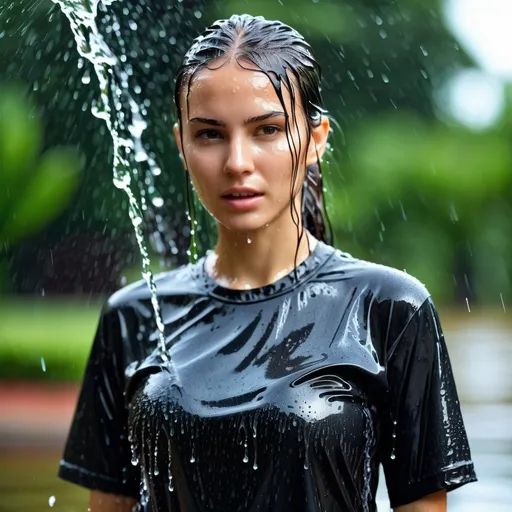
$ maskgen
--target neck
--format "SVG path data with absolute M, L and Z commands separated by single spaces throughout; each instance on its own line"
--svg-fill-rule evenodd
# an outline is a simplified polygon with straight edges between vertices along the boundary
M 207 271 L 219 284 L 228 288 L 239 289 L 245 289 L 258 288 L 272 283 L 290 273 L 295 267 L 295 259 L 298 245 L 297 265 L 306 259 L 315 248 L 317 241 L 311 234 L 304 230 L 299 244 L 299 236 L 302 226 L 299 231 L 290 219 L 291 226 L 284 230 L 282 226 L 269 225 L 256 231 L 245 233 L 231 231 L 220 225 L 218 241 L 213 252 L 207 259 Z

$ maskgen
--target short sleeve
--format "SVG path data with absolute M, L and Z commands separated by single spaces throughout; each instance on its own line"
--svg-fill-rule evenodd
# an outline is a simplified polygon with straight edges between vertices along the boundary
M 477 479 L 474 470 L 449 356 L 437 313 L 431 298 L 427 298 L 420 307 L 412 312 L 406 313 L 397 306 L 396 314 L 401 316 L 401 329 L 388 348 L 387 367 L 388 390 L 386 402 L 387 413 L 384 420 L 382 461 L 391 507 L 397 507 L 417 500 L 427 495 L 443 489 L 449 491 Z
M 59 470 L 59 477 L 63 479 L 94 490 L 137 498 L 139 497 L 140 474 L 138 468 L 131 465 L 131 449 L 127 437 L 127 411 L 124 400 L 124 362 L 121 332 L 119 318 L 115 310 L 106 307 L 102 313 L 87 365 L 80 394 Z

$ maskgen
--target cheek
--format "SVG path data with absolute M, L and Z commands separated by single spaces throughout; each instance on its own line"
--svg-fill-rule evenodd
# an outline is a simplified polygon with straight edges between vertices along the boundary
M 196 191 L 202 200 L 205 198 L 205 193 L 209 190 L 211 190 L 211 185 L 209 181 L 209 174 L 206 169 L 205 165 L 200 162 L 196 159 L 191 156 L 187 157 L 188 165 L 188 172 L 192 183 Z
M 211 178 L 212 180 L 218 165 L 218 155 L 215 155 L 215 152 L 210 149 L 204 149 L 206 148 L 198 149 L 193 147 L 189 147 L 186 153 L 188 167 L 189 171 L 193 177 L 200 182 L 202 182 Z
M 290 147 L 285 134 L 270 143 L 255 144 L 255 154 L 259 157 L 261 157 L 273 162 L 276 164 L 272 167 L 276 167 L 279 161 L 279 167 L 284 168 L 281 166 L 285 165 L 289 168 L 291 168 L 292 154 Z M 292 145 L 292 152 L 293 150 L 293 143 Z
M 304 176 L 305 170 L 305 165 L 306 149 L 304 141 L 304 137 L 295 137 L 288 142 L 285 134 L 274 142 L 269 150 L 265 151 L 266 156 L 269 160 L 269 167 L 273 169 L 280 169 L 279 178 L 289 186 L 293 170 L 298 163 L 298 177 Z M 297 163 L 296 154 L 299 159 Z

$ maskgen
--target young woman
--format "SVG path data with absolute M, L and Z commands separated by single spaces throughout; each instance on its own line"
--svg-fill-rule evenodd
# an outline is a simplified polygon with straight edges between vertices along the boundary
M 184 512 L 286 511 L 373 512 L 380 464 L 384 470 L 391 506 L 399 512 L 438 512 L 446 510 L 446 491 L 476 480 L 446 346 L 434 305 L 423 284 L 401 271 L 356 259 L 327 244 L 320 164 L 330 129 L 320 95 L 320 70 L 301 34 L 280 22 L 244 15 L 216 22 L 191 46 L 177 75 L 175 97 L 178 121 L 174 131 L 184 166 L 203 205 L 218 222 L 218 242 L 199 262 L 159 275 L 156 281 L 165 329 L 166 357 L 162 357 L 147 287 L 139 282 L 116 293 L 104 307 L 60 471 L 60 477 L 92 489 L 90 512 L 142 510 Z

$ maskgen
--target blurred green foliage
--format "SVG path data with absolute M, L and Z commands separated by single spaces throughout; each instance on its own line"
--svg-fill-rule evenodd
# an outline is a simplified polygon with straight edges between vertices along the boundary
M 0 244 L 13 245 L 39 230 L 58 213 L 68 202 L 78 182 L 80 165 L 76 149 L 63 147 L 52 148 L 41 154 L 43 131 L 40 120 L 34 113 L 35 108 L 26 101 L 14 87 L 4 85 L 0 91 Z
M 67 147 L 57 147 L 51 148 L 42 153 L 43 135 L 42 123 L 34 113 L 34 107 L 19 93 L 20 87 L 0 85 L 0 291 L 3 282 L 7 281 L 8 266 L 6 258 L 2 258 L 2 253 L 14 247 L 23 240 L 38 232 L 61 211 L 69 202 L 78 182 L 80 167 L 78 154 L 75 148 Z
M 511 221 L 512 203 L 507 191 L 512 190 L 512 150 L 507 132 L 495 129 L 484 133 L 475 133 L 460 127 L 451 127 L 421 118 L 411 113 L 381 116 L 360 124 L 350 135 L 351 161 L 344 166 L 345 181 L 337 180 L 339 170 L 333 159 L 325 165 L 331 192 L 330 211 L 339 245 L 346 250 L 405 270 L 423 280 L 433 295 L 445 302 L 455 301 L 456 278 L 471 277 L 474 293 L 481 303 L 498 303 L 510 294 L 512 266 L 512 225 Z

